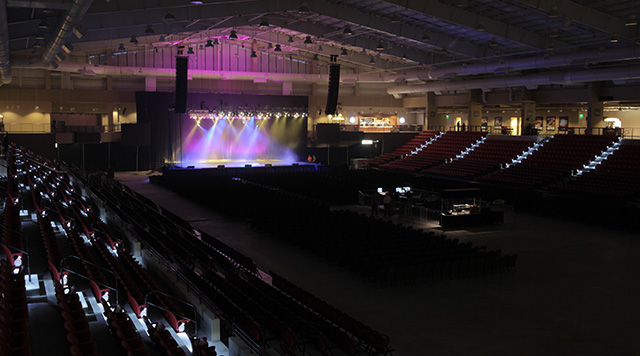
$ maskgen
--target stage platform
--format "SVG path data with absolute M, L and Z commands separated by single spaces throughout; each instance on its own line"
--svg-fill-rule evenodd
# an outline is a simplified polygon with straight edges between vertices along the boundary
M 172 179 L 198 179 L 217 176 L 223 176 L 240 177 L 252 174 L 294 172 L 302 172 L 319 171 L 329 169 L 329 167 L 315 163 L 280 160 L 211 160 L 209 161 L 193 162 L 170 164 L 166 164 L 159 170 L 165 178 Z
M 305 165 L 310 166 L 316 165 L 315 163 L 292 161 L 288 160 L 270 159 L 259 159 L 255 160 L 211 160 L 192 162 L 183 162 L 185 163 L 177 162 L 170 165 L 174 169 L 199 169 L 222 168 L 248 168 L 249 164 L 252 167 L 274 167 L 297 166 Z

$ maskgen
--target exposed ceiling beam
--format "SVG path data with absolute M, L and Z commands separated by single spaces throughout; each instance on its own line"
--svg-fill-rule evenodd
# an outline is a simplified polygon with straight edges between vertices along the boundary
M 568 0 L 514 0 L 521 3 L 548 13 L 554 12 L 558 15 L 590 27 L 610 34 L 614 34 L 620 36 L 624 36 L 628 30 L 624 20 L 581 4 Z
M 7 7 L 20 8 L 43 9 L 64 10 L 68 11 L 72 6 L 75 1 L 69 0 L 53 0 L 41 1 L 19 0 L 7 0 Z
M 340 45 L 337 43 L 333 45 L 334 49 L 329 49 L 327 43 L 323 44 L 325 48 L 323 52 L 317 52 L 318 44 L 305 45 L 302 40 L 291 43 L 287 42 L 288 35 L 284 34 L 279 34 L 273 31 L 266 31 L 256 28 L 238 28 L 238 35 L 245 35 L 267 43 L 280 43 L 283 51 L 281 54 L 286 55 L 290 50 L 297 51 L 301 51 L 307 53 L 309 58 L 312 54 L 317 54 L 321 57 L 327 57 L 331 54 L 336 54 L 340 53 Z M 382 57 L 377 59 L 375 65 L 371 65 L 370 60 L 371 56 L 377 55 L 371 52 L 364 54 L 359 51 L 354 51 L 348 50 L 348 56 L 339 55 L 338 60 L 344 62 L 372 68 L 392 71 L 398 68 L 398 61 L 390 61 Z M 407 67 L 406 64 L 401 67 Z
M 81 39 L 71 39 L 76 43 L 95 41 L 126 39 L 133 35 L 141 37 L 148 36 L 145 32 L 146 27 L 151 23 L 156 34 L 182 32 L 195 20 L 201 20 L 190 29 L 196 33 L 203 29 L 227 28 L 250 25 L 248 20 L 257 14 L 268 12 L 282 14 L 288 11 L 297 14 L 298 1 L 278 1 L 280 2 L 240 3 L 224 6 L 216 6 L 182 7 L 171 10 L 176 19 L 170 22 L 164 21 L 166 8 L 142 9 L 112 13 L 86 13 L 83 25 L 88 33 Z M 388 34 L 412 38 L 417 41 L 422 35 L 422 31 L 416 28 L 398 27 L 389 21 L 376 18 L 369 18 L 367 28 L 372 27 L 376 31 L 382 31 Z M 405 53 L 409 59 L 427 64 L 436 61 L 449 60 L 448 56 L 417 50 L 413 48 L 399 48 L 395 45 L 394 48 L 385 50 L 386 54 L 402 57 Z M 325 37 L 327 29 L 322 25 L 272 18 L 271 22 L 276 26 L 289 29 L 316 37 Z M 374 53 L 379 40 L 366 36 L 357 36 L 343 39 L 341 31 L 332 31 L 333 35 L 327 39 L 367 49 Z M 10 24 L 13 41 L 20 39 L 24 40 L 34 36 L 37 30 L 37 20 Z M 320 2 L 321 8 L 317 11 L 331 11 L 342 17 L 339 13 L 345 9 L 328 3 Z M 355 22 L 362 14 L 354 10 L 346 12 L 346 19 Z M 466 55 L 485 54 L 486 49 L 475 47 L 469 51 L 465 51 Z M 15 50 L 24 49 L 24 42 L 11 44 Z M 443 37 L 439 41 L 449 40 Z M 114 21 L 114 14 L 118 20 Z
M 338 5 L 324 1 L 314 1 L 309 3 L 310 10 L 351 24 L 372 29 L 392 37 L 401 37 L 418 42 L 423 43 L 421 39 L 424 33 L 424 29 L 411 25 L 398 23 L 394 23 L 390 20 L 352 8 Z M 449 51 L 465 57 L 485 57 L 494 51 L 483 46 L 478 46 L 458 38 L 438 33 L 430 33 L 431 40 L 427 44 L 440 48 L 447 48 Z M 457 41 L 457 45 L 453 49 L 447 46 L 455 40 Z
M 532 32 L 521 29 L 515 26 L 491 19 L 439 1 L 433 0 L 386 0 L 385 2 L 408 10 L 415 11 L 440 20 L 473 29 L 481 23 L 486 27 L 485 33 L 524 45 L 534 49 L 545 49 L 548 43 L 546 37 L 540 35 Z M 556 40 L 555 43 L 558 47 L 564 47 L 569 45 Z M 539 0 L 530 0 L 536 2 Z

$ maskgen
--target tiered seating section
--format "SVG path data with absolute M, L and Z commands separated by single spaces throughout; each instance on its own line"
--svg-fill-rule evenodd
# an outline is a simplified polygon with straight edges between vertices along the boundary
M 587 171 L 578 177 L 552 186 L 554 190 L 572 194 L 583 194 L 594 195 L 600 197 L 611 197 L 619 199 L 632 199 L 637 197 L 640 193 L 640 145 L 635 143 L 624 143 L 604 160 L 592 171 Z
M 66 336 L 70 349 L 70 354 L 74 356 L 85 355 L 99 355 L 97 347 L 93 339 L 89 324 L 78 295 L 74 290 L 67 290 L 58 282 L 54 280 L 55 293 L 62 316 L 64 320 L 64 327 L 66 331 Z
M 162 350 L 162 354 L 168 356 L 181 356 L 185 355 L 184 350 L 180 348 L 171 334 L 165 327 L 165 325 L 161 322 L 156 323 L 155 326 L 146 316 L 143 318 L 147 329 L 147 331 L 152 340 L 157 347 Z M 210 355 L 214 356 L 216 355 L 214 346 L 202 345 L 198 350 L 201 356 Z M 193 352 L 197 354 L 199 353 Z
M 18 173 L 24 166 L 21 152 L 13 144 L 9 149 L 7 160 L 7 182 L 2 231 L 0 235 L 3 250 L 7 259 L 0 259 L 0 355 L 30 355 L 27 300 L 26 294 L 23 263 L 23 253 L 19 251 L 25 249 L 21 231 L 20 214 L 21 201 L 18 191 Z
M 115 335 L 120 345 L 122 352 L 127 355 L 133 355 L 148 356 L 149 354 L 144 345 L 141 338 L 128 314 L 122 310 L 117 306 L 112 307 L 107 302 L 103 300 L 104 314 L 112 334 Z
M 18 192 L 19 188 L 18 176 L 18 172 L 24 170 L 24 163 L 22 153 L 15 145 L 10 145 L 7 158 L 7 178 L 6 197 L 5 199 L 2 232 L 0 235 L 3 251 L 6 255 L 11 266 L 18 269 L 22 269 L 25 257 L 21 251 L 24 251 L 24 243 L 21 231 L 20 214 L 21 202 L 21 198 Z
M 479 180 L 487 183 L 513 185 L 528 188 L 540 188 L 556 180 L 569 177 L 572 171 L 581 169 L 610 146 L 617 138 L 610 136 L 572 135 L 556 135 L 520 163 L 490 174 L 480 177 Z
M 367 344 L 381 354 L 385 354 L 390 351 L 388 347 L 389 338 L 385 335 L 379 333 L 350 316 L 301 288 L 274 272 L 270 272 L 273 286 L 278 289 L 289 298 L 299 301 L 302 305 L 306 305 L 316 310 L 319 314 L 324 316 L 332 323 L 339 326 Z
M 440 134 L 440 132 L 427 130 L 418 134 L 390 153 L 384 153 L 378 156 L 363 162 L 362 165 L 366 167 L 376 167 L 380 165 L 400 158 L 407 155 L 435 137 Z
M 447 160 L 451 159 L 462 153 L 479 140 L 486 136 L 486 133 L 478 132 L 468 132 L 448 131 L 427 145 L 415 154 L 406 156 L 401 159 L 380 165 L 380 168 L 392 169 L 401 171 L 416 172 L 443 163 Z
M 21 271 L 15 275 L 13 272 L 13 267 L 6 259 L 0 259 L 0 355 L 23 355 L 27 356 L 31 354 L 29 343 L 28 314 L 24 275 Z
M 271 286 L 257 279 L 257 269 L 254 262 L 204 232 L 199 231 L 200 239 L 191 236 L 184 231 L 174 231 L 174 237 L 167 236 L 167 219 L 162 219 L 154 213 L 149 212 L 148 202 L 135 199 L 134 194 L 114 181 L 103 181 L 92 184 L 100 191 L 118 203 L 117 209 L 129 211 L 138 224 L 143 221 L 152 221 L 157 230 L 145 227 L 154 232 L 152 237 L 140 232 L 153 247 L 168 253 L 173 250 L 177 258 L 172 258 L 173 262 L 183 264 L 180 273 L 214 305 L 214 309 L 229 334 L 232 324 L 238 325 L 257 343 L 263 343 L 275 337 L 279 340 L 280 347 L 295 355 L 309 345 L 324 353 L 337 348 L 348 354 L 353 355 L 372 348 L 360 340 L 306 307 L 280 293 Z M 124 253 L 124 261 L 128 264 L 135 263 Z M 237 182 L 225 176 L 225 180 L 235 185 Z M 239 200 L 242 201 L 243 193 L 237 191 Z M 119 195 L 119 199 L 114 199 L 114 195 Z
M 423 173 L 433 176 L 441 176 L 456 177 L 464 179 L 473 179 L 480 175 L 486 174 L 498 169 L 505 163 L 509 163 L 535 144 L 535 138 L 531 137 L 519 137 L 515 139 L 503 136 L 488 136 L 480 145 L 462 157 L 448 163 L 423 170 Z

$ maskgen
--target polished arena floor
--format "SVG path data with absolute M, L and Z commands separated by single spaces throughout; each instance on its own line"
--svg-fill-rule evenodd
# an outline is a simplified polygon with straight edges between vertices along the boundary
M 485 245 L 490 249 L 500 249 L 507 254 L 518 253 L 517 271 L 498 274 L 401 286 L 381 287 L 370 284 L 330 263 L 267 236 L 244 221 L 234 220 L 149 182 L 146 172 L 116 173 L 118 180 L 205 231 L 254 259 L 262 270 L 276 272 L 379 331 L 389 336 L 395 356 L 440 355 L 608 355 L 623 356 L 640 355 L 640 309 L 637 304 L 640 297 L 640 233 L 617 231 L 615 227 L 594 226 L 507 211 L 504 224 L 444 231 L 433 221 L 411 221 L 393 217 L 394 221 L 433 230 L 478 246 Z M 365 208 L 353 206 L 348 208 L 369 212 Z

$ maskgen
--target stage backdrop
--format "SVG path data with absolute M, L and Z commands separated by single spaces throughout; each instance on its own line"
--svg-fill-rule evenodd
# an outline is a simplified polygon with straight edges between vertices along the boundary
M 260 95 L 195 93 L 188 93 L 187 114 L 175 114 L 171 108 L 175 98 L 173 93 L 145 92 L 136 92 L 136 98 L 138 123 L 149 125 L 151 142 L 151 158 L 154 168 L 158 168 L 166 162 L 178 162 L 182 165 L 191 165 L 198 162 L 225 160 L 242 160 L 251 161 L 260 159 L 293 161 L 305 159 L 307 143 L 307 117 L 285 116 L 285 113 L 307 113 L 308 97 Z M 211 113 L 210 117 L 197 119 L 189 114 L 190 110 L 202 116 L 206 113 Z M 254 115 L 260 112 L 271 113 L 268 119 Z

